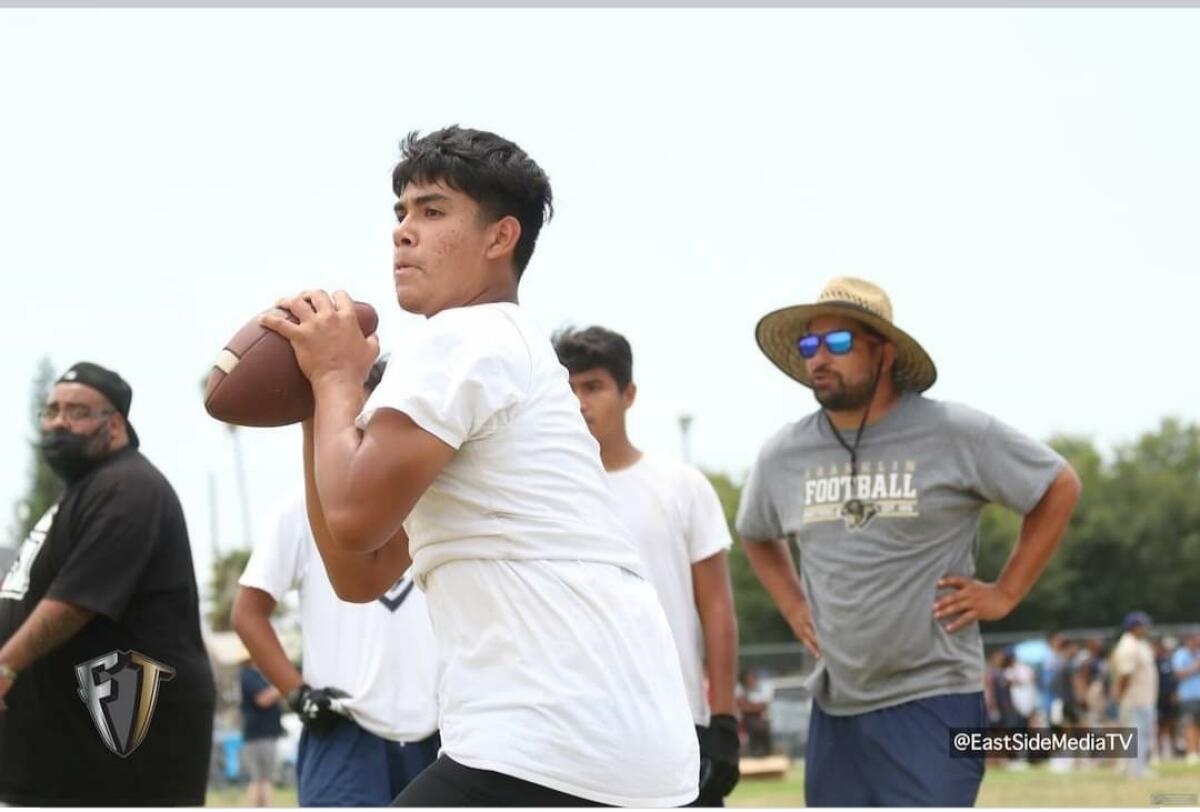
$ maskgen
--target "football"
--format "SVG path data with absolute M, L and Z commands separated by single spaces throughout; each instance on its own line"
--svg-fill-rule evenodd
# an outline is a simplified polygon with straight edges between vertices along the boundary
M 290 342 L 279 334 L 259 324 L 257 315 L 234 334 L 219 354 L 210 371 L 205 384 L 205 408 L 212 417 L 233 425 L 256 427 L 281 426 L 299 422 L 312 416 L 314 408 L 312 389 L 298 364 Z M 372 335 L 378 326 L 378 315 L 370 304 L 354 302 L 355 312 L 364 337 Z M 296 322 L 296 318 L 285 310 L 274 308 L 270 311 Z

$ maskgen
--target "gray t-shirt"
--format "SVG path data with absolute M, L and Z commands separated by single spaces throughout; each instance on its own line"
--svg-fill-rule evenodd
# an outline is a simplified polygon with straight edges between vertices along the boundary
M 823 655 L 810 683 L 820 708 L 834 716 L 863 713 L 928 696 L 982 691 L 983 659 L 978 622 L 949 635 L 933 617 L 934 599 L 952 590 L 937 590 L 937 580 L 948 575 L 974 576 L 980 511 L 989 502 L 999 503 L 1024 515 L 1034 508 L 1066 462 L 1054 450 L 969 407 L 907 394 L 883 419 L 865 429 L 858 451 L 858 480 L 851 480 L 849 453 L 837 442 L 822 411 L 785 426 L 765 443 L 743 490 L 737 521 L 738 535 L 749 541 L 795 538 L 800 554 L 800 573 Z M 855 429 L 841 432 L 853 444 Z

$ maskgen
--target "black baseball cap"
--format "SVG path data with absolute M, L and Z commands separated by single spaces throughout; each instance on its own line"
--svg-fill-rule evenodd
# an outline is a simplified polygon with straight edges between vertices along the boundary
M 84 361 L 75 363 L 55 383 L 77 383 L 86 385 L 98 391 L 105 396 L 125 419 L 128 434 L 131 445 L 138 447 L 140 442 L 136 432 L 129 420 L 129 414 L 132 397 L 132 390 L 129 384 L 117 373 L 96 364 Z

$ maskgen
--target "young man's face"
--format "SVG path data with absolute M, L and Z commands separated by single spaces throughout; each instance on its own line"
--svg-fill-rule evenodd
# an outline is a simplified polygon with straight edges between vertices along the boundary
M 445 309 L 466 305 L 478 299 L 494 281 L 490 277 L 495 271 L 494 263 L 489 263 L 487 253 L 494 240 L 495 224 L 484 221 L 477 203 L 468 196 L 441 183 L 419 184 L 414 182 L 405 187 L 395 207 L 398 222 L 393 231 L 394 255 L 394 278 L 398 301 L 404 310 L 429 317 Z
M 589 430 L 601 445 L 623 434 L 625 423 L 625 413 L 633 405 L 637 387 L 631 382 L 622 393 L 612 374 L 605 368 L 595 368 L 570 374 L 569 379 L 572 390 L 580 402 L 581 411 Z
M 850 331 L 853 337 L 851 349 L 847 354 L 837 355 L 830 352 L 823 340 L 816 354 L 805 361 L 815 397 L 822 406 L 833 411 L 858 409 L 866 405 L 871 399 L 878 370 L 882 346 L 880 340 L 868 334 L 856 320 L 842 317 L 820 317 L 809 323 L 805 334 L 825 335 L 835 331 Z

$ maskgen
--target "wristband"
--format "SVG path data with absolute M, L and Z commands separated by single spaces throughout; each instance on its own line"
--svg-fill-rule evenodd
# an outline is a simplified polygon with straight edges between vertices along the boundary
M 306 691 L 312 689 L 305 683 L 301 683 L 300 685 L 288 692 L 285 698 L 286 703 L 293 711 L 298 710 L 301 698 Z

